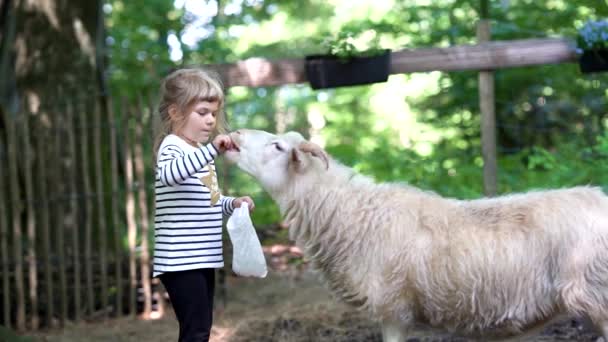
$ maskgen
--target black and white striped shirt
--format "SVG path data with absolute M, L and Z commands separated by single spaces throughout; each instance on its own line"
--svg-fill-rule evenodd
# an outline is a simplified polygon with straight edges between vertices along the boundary
M 224 266 L 222 247 L 222 214 L 231 215 L 234 209 L 232 197 L 220 196 L 220 200 L 212 207 L 210 199 L 211 193 L 199 178 L 209 175 L 209 168 L 215 168 L 214 160 L 219 153 L 211 143 L 197 148 L 190 145 L 178 136 L 171 134 L 162 141 L 158 151 L 155 190 L 155 228 L 154 277 L 166 272 L 205 268 L 219 268 Z

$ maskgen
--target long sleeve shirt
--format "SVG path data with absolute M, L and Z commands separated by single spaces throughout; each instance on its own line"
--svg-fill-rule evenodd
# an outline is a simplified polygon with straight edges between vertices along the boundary
M 211 143 L 198 148 L 188 144 L 179 136 L 170 134 L 162 142 L 158 151 L 155 190 L 155 224 L 154 277 L 166 272 L 205 268 L 220 268 L 224 266 L 222 244 L 222 229 L 223 215 L 231 215 L 234 210 L 233 203 L 234 198 L 220 195 L 220 199 L 215 205 L 211 204 L 212 189 L 208 188 L 201 179 L 210 175 L 210 170 L 214 183 L 217 184 L 214 160 L 219 153 Z

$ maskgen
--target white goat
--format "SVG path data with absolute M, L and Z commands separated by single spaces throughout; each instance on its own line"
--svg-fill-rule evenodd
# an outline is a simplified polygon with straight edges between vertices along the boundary
M 507 339 L 531 332 L 564 315 L 588 316 L 608 342 L 608 198 L 600 189 L 589 187 L 534 192 L 468 201 L 447 198 L 406 185 L 396 184 L 378 184 L 333 160 L 317 146 L 306 141 L 300 134 L 291 132 L 280 136 L 261 131 L 239 130 L 231 134 L 239 150 L 228 151 L 225 157 L 256 179 L 278 204 L 282 215 L 290 225 L 290 236 L 325 277 L 330 288 L 345 301 L 367 310 L 382 323 L 383 341 L 404 341 L 409 327 L 418 324 L 441 328 L 457 335 L 484 339 Z

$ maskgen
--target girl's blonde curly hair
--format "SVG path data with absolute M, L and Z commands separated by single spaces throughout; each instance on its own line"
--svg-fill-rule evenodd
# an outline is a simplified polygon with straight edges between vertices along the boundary
M 225 96 L 222 82 L 218 74 L 214 71 L 200 68 L 181 68 L 173 71 L 165 77 L 161 84 L 160 95 L 160 99 L 158 107 L 159 121 L 157 125 L 157 131 L 154 148 L 155 157 L 162 141 L 166 136 L 176 131 L 180 130 L 185 123 L 188 115 L 191 111 L 193 106 L 200 101 L 219 102 L 219 109 L 216 115 L 216 125 L 213 135 L 224 134 L 229 130 L 224 109 L 225 100 Z M 173 105 L 178 115 L 172 117 L 169 112 Z

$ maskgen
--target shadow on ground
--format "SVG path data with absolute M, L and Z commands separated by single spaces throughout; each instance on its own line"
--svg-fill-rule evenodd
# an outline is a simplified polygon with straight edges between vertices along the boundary
M 381 341 L 380 327 L 362 314 L 334 301 L 318 279 L 317 275 L 310 271 L 287 270 L 281 272 L 273 271 L 264 279 L 229 277 L 226 306 L 216 302 L 216 310 L 211 342 L 347 342 Z M 156 342 L 177 341 L 177 324 L 171 309 L 160 319 L 147 321 L 130 318 L 114 319 L 104 322 L 92 322 L 66 326 L 64 329 L 42 332 L 17 341 L 73 342 L 100 342 L 104 341 L 121 342 Z M 584 327 L 579 321 L 569 319 L 560 323 L 552 325 L 539 334 L 522 340 L 526 342 L 579 341 L 595 341 L 597 337 L 595 333 Z M 441 335 L 434 335 L 424 331 L 417 331 L 415 335 L 408 338 L 407 342 L 468 342 L 468 340 Z

